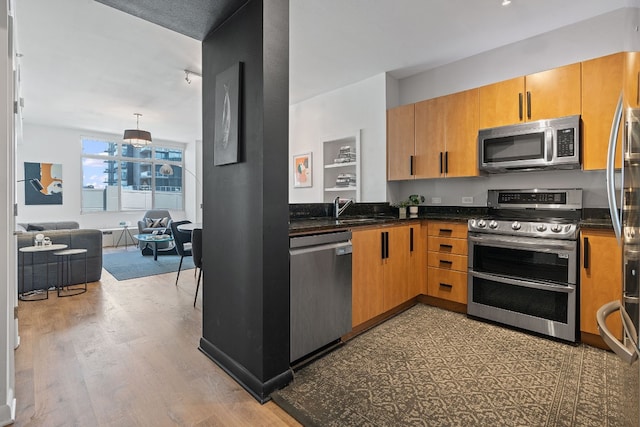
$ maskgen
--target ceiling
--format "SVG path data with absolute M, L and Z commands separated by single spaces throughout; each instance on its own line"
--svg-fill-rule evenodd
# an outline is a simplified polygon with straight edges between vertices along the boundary
M 197 9 L 207 7 L 207 13 L 188 13 L 182 9 L 174 10 L 176 2 L 168 0 L 101 1 L 128 5 L 130 13 L 152 19 L 147 15 L 160 16 L 157 25 L 92 0 L 16 0 L 16 26 L 21 68 L 21 95 L 24 99 L 24 122 L 91 130 L 113 134 L 135 127 L 135 113 L 141 113 L 140 128 L 151 132 L 155 140 L 190 142 L 201 138 L 201 80 L 195 77 L 189 85 L 185 80 L 185 69 L 201 72 L 201 38 L 222 19 L 210 15 L 230 13 L 219 3 L 238 5 L 244 1 L 193 0 L 186 4 Z M 627 6 L 639 6 L 640 0 L 514 0 L 506 8 L 497 0 L 290 0 L 290 102 L 295 103 L 384 72 L 402 78 L 504 45 Z

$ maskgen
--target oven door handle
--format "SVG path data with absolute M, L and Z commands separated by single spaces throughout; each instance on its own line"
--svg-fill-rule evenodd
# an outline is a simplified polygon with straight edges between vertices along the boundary
M 525 240 L 523 238 L 513 239 L 502 237 L 498 239 L 491 237 L 485 237 L 470 235 L 468 237 L 468 241 L 476 243 L 509 249 L 530 249 L 534 248 L 540 252 L 547 252 L 557 250 L 573 251 L 575 247 L 575 241 L 562 241 L 545 239 Z
M 529 281 L 522 280 L 501 276 L 472 271 L 467 272 L 474 277 L 482 279 L 500 282 L 523 287 L 545 290 L 557 292 L 561 292 L 569 294 L 575 291 L 575 286 L 567 286 L 552 284 L 548 284 Z

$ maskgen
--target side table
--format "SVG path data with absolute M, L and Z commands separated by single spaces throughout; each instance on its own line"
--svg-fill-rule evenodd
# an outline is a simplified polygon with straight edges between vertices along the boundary
M 29 291 L 27 294 L 24 289 L 24 285 L 25 276 L 24 272 L 25 264 L 25 254 L 30 252 L 32 261 L 31 270 L 31 284 L 33 288 L 35 285 L 34 281 L 35 276 L 34 271 L 36 266 L 33 264 L 34 254 L 43 252 L 48 253 L 68 248 L 67 244 L 52 244 L 50 245 L 27 246 L 18 249 L 22 256 L 22 275 L 21 288 L 19 289 L 18 296 L 20 300 L 27 301 L 35 301 L 48 299 L 49 279 L 49 268 L 47 263 L 45 263 L 46 277 L 45 289 L 41 290 Z
M 58 268 L 59 280 L 57 288 L 57 297 L 64 297 L 78 295 L 87 291 L 87 249 L 79 248 L 73 249 L 66 249 L 52 253 L 53 255 L 58 257 Z M 70 284 L 71 274 L 72 269 L 71 264 L 72 257 L 75 255 L 84 255 L 84 287 L 76 287 L 72 288 Z M 66 265 L 66 281 L 65 278 L 65 263 Z

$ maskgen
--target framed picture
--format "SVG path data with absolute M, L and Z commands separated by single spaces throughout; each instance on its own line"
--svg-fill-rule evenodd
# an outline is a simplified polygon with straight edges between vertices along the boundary
M 312 187 L 312 153 L 310 152 L 308 153 L 301 154 L 293 157 L 294 175 L 294 187 L 298 188 L 305 187 Z
M 242 63 L 239 62 L 217 75 L 215 82 L 215 106 L 214 151 L 214 164 L 215 166 L 237 163 L 239 159 L 240 112 Z
M 25 205 L 62 205 L 63 197 L 62 164 L 42 163 L 24 162 L 25 200 Z

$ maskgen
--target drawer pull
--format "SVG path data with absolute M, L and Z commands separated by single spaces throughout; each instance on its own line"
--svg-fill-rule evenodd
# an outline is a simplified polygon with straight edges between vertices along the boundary
M 444 283 L 439 283 L 440 286 L 444 288 L 451 289 L 453 288 L 453 285 L 448 284 Z
M 441 249 L 446 249 L 450 250 L 454 247 L 451 245 L 445 244 L 441 244 L 439 245 Z
M 440 233 L 444 233 L 451 234 L 453 230 L 451 229 L 445 229 L 441 228 L 440 230 L 439 228 Z
M 442 259 L 438 261 L 442 264 L 446 264 L 450 266 L 454 263 L 453 262 L 448 260 L 442 260 Z

